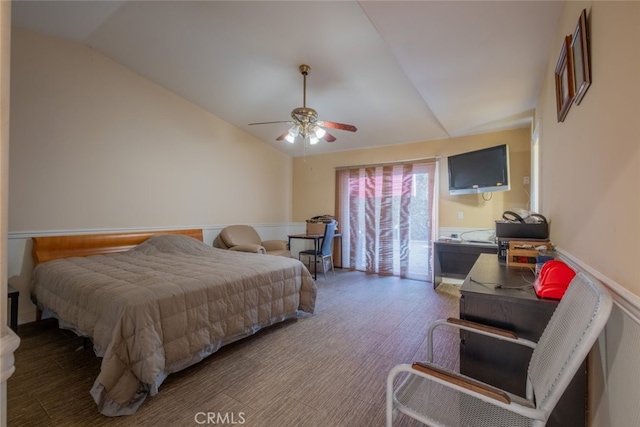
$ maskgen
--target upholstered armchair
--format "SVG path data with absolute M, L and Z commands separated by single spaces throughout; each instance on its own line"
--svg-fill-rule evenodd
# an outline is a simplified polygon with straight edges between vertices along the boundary
M 219 234 L 213 242 L 213 246 L 219 248 L 237 251 L 292 257 L 290 252 L 287 247 L 288 243 L 283 240 L 270 240 L 262 241 L 258 233 L 253 227 L 246 225 L 232 225 L 224 228 Z

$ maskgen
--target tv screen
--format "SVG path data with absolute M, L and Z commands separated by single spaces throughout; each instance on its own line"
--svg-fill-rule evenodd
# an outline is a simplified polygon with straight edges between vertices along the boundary
M 448 156 L 449 191 L 450 195 L 469 194 L 487 192 L 507 191 L 510 190 L 509 176 L 509 162 L 508 145 L 502 145 L 456 155 Z

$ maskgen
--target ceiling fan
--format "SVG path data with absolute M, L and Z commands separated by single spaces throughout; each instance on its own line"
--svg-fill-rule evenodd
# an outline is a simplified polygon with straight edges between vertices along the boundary
M 306 107 L 306 78 L 311 68 L 304 64 L 299 66 L 300 73 L 303 75 L 303 107 L 295 108 L 291 113 L 292 120 L 286 121 L 278 121 L 251 123 L 248 125 L 257 125 L 279 123 L 292 123 L 291 128 L 275 139 L 278 141 L 285 140 L 293 144 L 298 137 L 312 145 L 322 139 L 328 142 L 332 142 L 337 139 L 323 128 L 328 128 L 353 132 L 358 131 L 356 127 L 352 125 L 334 122 L 318 120 L 318 114 L 314 109 Z

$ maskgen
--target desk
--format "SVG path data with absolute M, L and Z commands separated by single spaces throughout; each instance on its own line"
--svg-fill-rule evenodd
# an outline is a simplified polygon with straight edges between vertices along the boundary
M 12 330 L 17 333 L 18 323 L 17 319 L 18 313 L 19 291 L 14 288 L 10 285 L 8 285 L 8 297 L 11 301 L 10 308 L 10 321 L 9 325 Z
M 494 289 L 471 281 L 471 278 L 482 283 L 499 283 L 505 286 L 522 286 L 533 280 L 533 274 L 527 269 L 509 268 L 493 254 L 481 254 L 473 266 L 461 288 L 460 309 L 460 318 L 513 331 L 519 336 L 537 343 L 559 301 L 541 299 L 536 296 L 532 286 L 525 289 Z M 521 396 L 525 395 L 526 373 L 532 352 L 529 348 L 501 341 L 497 341 L 477 334 L 461 331 L 460 336 L 460 372 L 464 374 Z M 547 426 L 586 426 L 586 390 L 587 378 L 585 361 L 574 377 L 572 381 L 550 416 Z
M 288 247 L 291 251 L 291 240 L 295 239 L 314 240 L 314 247 L 316 251 L 320 251 L 320 240 L 325 236 L 322 234 L 308 234 L 296 234 L 288 235 Z M 314 280 L 317 279 L 317 265 L 315 264 L 317 261 L 317 256 L 314 256 Z M 335 233 L 333 238 L 340 238 L 340 243 L 341 241 L 342 233 Z M 335 268 L 335 262 L 334 265 Z
M 498 248 L 496 244 L 446 241 L 437 241 L 433 242 L 434 252 L 433 285 L 435 289 L 442 281 L 443 277 L 449 277 L 464 280 L 481 253 L 488 253 L 497 254 Z

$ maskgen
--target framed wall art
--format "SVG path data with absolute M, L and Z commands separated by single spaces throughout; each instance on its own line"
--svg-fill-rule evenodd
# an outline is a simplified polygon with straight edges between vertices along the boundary
M 570 108 L 574 98 L 575 93 L 573 63 L 571 52 L 572 38 L 572 34 L 565 37 L 555 69 L 556 100 L 557 106 L 557 118 L 558 122 L 563 122 Z
M 573 64 L 574 75 L 575 95 L 574 102 L 579 105 L 591 83 L 590 62 L 589 39 L 587 20 L 587 13 L 585 8 L 581 14 L 577 25 L 572 36 L 571 53 Z

